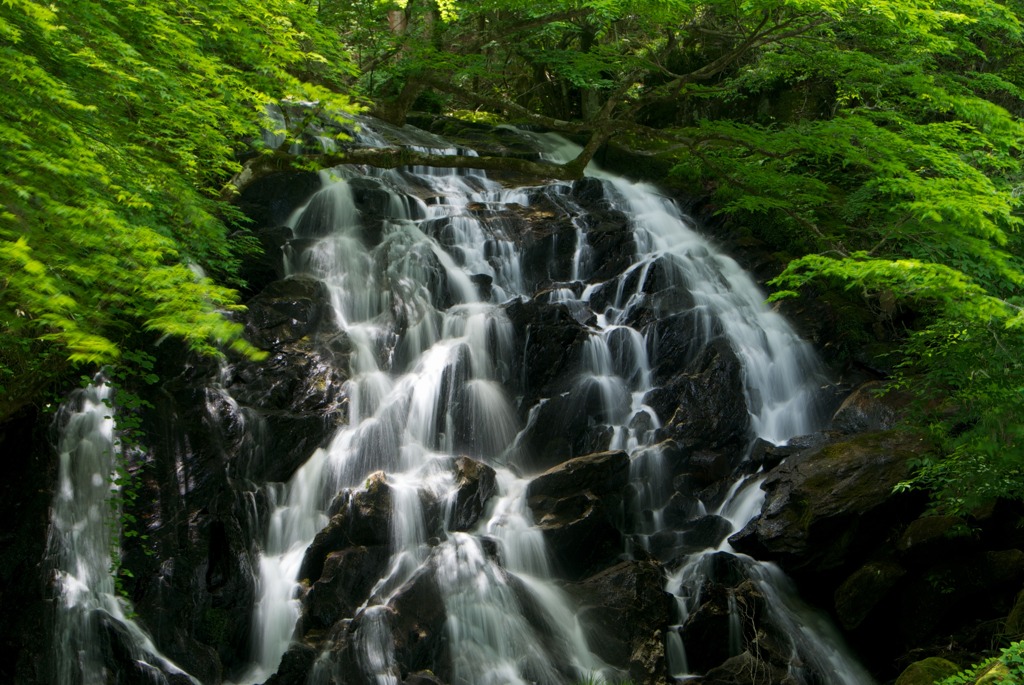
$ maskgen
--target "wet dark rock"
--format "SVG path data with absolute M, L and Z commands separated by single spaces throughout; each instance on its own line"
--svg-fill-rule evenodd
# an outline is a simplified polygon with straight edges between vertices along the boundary
M 706 601 L 690 614 L 682 630 L 681 635 L 686 649 L 688 665 L 693 672 L 705 672 L 720 664 L 730 657 L 730 636 L 729 613 L 727 604 L 719 601 Z
M 863 552 L 866 546 L 873 544 L 879 528 L 883 528 L 903 506 L 918 507 L 916 500 L 893 493 L 893 487 L 908 476 L 911 461 L 921 456 L 930 447 L 923 437 L 914 433 L 890 431 L 869 434 L 811 449 L 790 458 L 768 476 L 762 486 L 768 493 L 761 515 L 729 540 L 735 548 L 758 558 L 776 559 L 784 568 L 798 570 L 829 570 L 843 565 L 851 555 Z
M 251 219 L 256 227 L 279 226 L 284 224 L 294 211 L 313 195 L 322 186 L 318 174 L 310 172 L 280 172 L 265 175 L 247 186 L 236 203 L 237 207 Z
M 573 214 L 579 211 L 568 208 L 560 198 L 558 202 L 544 190 L 531 194 L 529 206 L 509 205 L 508 209 L 516 214 L 522 226 L 521 242 L 522 246 L 522 270 L 524 281 L 531 289 L 547 283 L 569 281 L 572 276 L 573 259 L 577 249 L 577 229 L 573 222 Z
M 433 573 L 421 572 L 401 588 L 389 604 L 393 612 L 391 620 L 395 644 L 395 658 L 400 667 L 403 676 L 418 671 L 430 670 L 443 681 L 450 680 L 449 666 L 451 662 L 446 630 L 447 611 Z
M 763 654 L 753 654 L 749 651 L 745 651 L 740 654 L 728 659 L 719 666 L 709 671 L 700 682 L 704 685 L 798 685 L 798 681 L 788 674 L 787 664 L 766 661 Z
M 287 226 L 262 227 L 253 232 L 262 250 L 262 254 L 243 261 L 239 270 L 239 277 L 246 283 L 241 290 L 244 298 L 257 294 L 274 281 L 285 278 L 285 247 L 294 236 L 292 229 Z
M 779 632 L 771 622 L 766 609 L 766 598 L 752 581 L 745 580 L 733 586 L 720 584 L 707 580 L 701 590 L 701 603 L 690 615 L 683 626 L 681 635 L 685 646 L 690 668 L 698 672 L 706 672 L 758 643 L 759 637 Z
M 390 556 L 388 547 L 383 545 L 369 546 L 356 546 L 329 553 L 325 559 L 320 576 L 310 588 L 303 601 L 302 633 L 313 630 L 329 628 L 342 618 L 354 616 L 356 609 L 365 601 L 374 585 L 383 574 Z
M 344 417 L 340 412 L 332 412 L 324 415 L 283 412 L 265 412 L 261 414 L 265 425 L 265 440 L 253 446 L 252 456 L 244 472 L 249 477 L 258 482 L 287 482 L 296 471 L 318 447 L 324 446 Z
M 721 323 L 712 320 L 700 310 L 691 309 L 664 317 L 655 322 L 648 334 L 649 355 L 652 360 L 652 381 L 657 385 L 663 384 L 684 369 L 688 368 L 700 354 L 707 340 L 720 337 L 722 333 Z
M 457 490 L 453 504 L 449 529 L 455 531 L 468 531 L 476 525 L 490 498 L 496 491 L 496 474 L 492 468 L 482 463 L 467 457 L 460 457 L 455 460 L 455 474 Z
M 785 459 L 809 448 L 823 445 L 827 438 L 822 432 L 810 435 L 792 438 L 784 445 L 776 445 L 758 437 L 751 446 L 748 461 L 753 469 L 761 468 L 766 472 L 775 468 Z
M 871 381 L 861 385 L 849 394 L 832 416 L 830 427 L 836 431 L 847 434 L 851 434 L 892 429 L 903 416 L 910 399 L 906 393 L 891 393 L 882 395 L 886 385 L 879 381 Z
M 681 538 L 682 547 L 687 554 L 709 548 L 717 548 L 721 542 L 733 531 L 732 524 L 727 520 L 717 515 L 708 515 L 697 519 L 685 526 Z
M 568 460 L 534 478 L 528 486 L 527 495 L 535 511 L 544 511 L 542 502 L 558 498 L 567 494 L 588 491 L 599 496 L 611 495 L 620 498 L 627 483 L 629 467 L 629 456 L 623 451 L 611 451 L 592 454 Z
M 721 587 L 732 588 L 736 587 L 747 579 L 746 568 L 742 559 L 733 554 L 726 552 L 716 552 L 704 557 L 701 561 L 704 566 L 704 574 L 709 582 Z
M 143 658 L 147 655 L 138 653 L 132 637 L 124 626 L 99 610 L 95 610 L 90 620 L 94 620 L 100 637 L 99 648 L 104 668 L 108 674 L 115 674 L 117 684 L 129 685 L 192 685 L 192 680 L 182 673 L 174 673 L 149 663 Z M 202 674 L 212 682 L 220 682 L 219 665 L 208 647 L 197 645 L 197 649 L 204 653 L 196 655 L 192 662 L 206 666 Z
M 512 377 L 521 380 L 522 386 L 519 390 L 524 395 L 524 407 L 530 407 L 540 398 L 553 396 L 566 391 L 570 384 L 588 334 L 565 305 L 540 304 L 535 300 L 524 301 L 514 300 L 507 305 L 505 310 L 515 332 L 517 349 L 520 353 L 517 359 L 511 360 L 515 365 Z
M 429 671 L 423 671 L 411 674 L 403 681 L 403 685 L 445 685 L 444 682 L 437 678 L 434 674 Z
M 572 459 L 538 476 L 528 485 L 528 502 L 560 569 L 568 576 L 577 578 L 595 571 L 616 559 L 623 549 L 623 538 L 617 525 L 628 474 L 629 460 L 625 452 L 606 452 Z
M 571 194 L 579 203 L 592 206 L 602 202 L 607 202 L 603 182 L 599 179 L 591 177 L 586 177 L 575 181 L 571 184 Z
M 693 449 L 719 450 L 725 448 L 740 451 L 749 437 L 750 423 L 743 386 L 742 367 L 735 353 L 724 339 L 715 339 L 708 343 L 697 358 L 684 368 L 683 372 L 673 377 L 660 387 L 648 393 L 645 400 L 663 420 L 661 434 Z
M 600 450 L 609 444 L 612 428 L 595 424 L 595 417 L 588 413 L 588 405 L 577 393 L 567 392 L 542 401 L 536 410 L 536 414 L 523 432 L 520 442 L 521 455 L 518 464 L 523 471 L 528 473 L 550 468 L 570 459 Z
M 478 295 L 483 300 L 490 300 L 492 292 L 493 277 L 486 274 L 475 274 L 470 277 L 471 282 L 476 286 Z
M 663 511 L 664 520 L 666 527 L 674 529 L 679 529 L 699 515 L 700 511 L 698 498 L 686 495 L 678 491 L 673 493 Z
M 690 452 L 683 458 L 680 472 L 688 477 L 690 487 L 701 488 L 721 480 L 731 475 L 733 471 L 733 464 L 736 458 L 734 453 L 698 449 Z
M 868 563 L 857 570 L 840 585 L 835 594 L 835 609 L 840 622 L 847 629 L 857 628 L 880 602 L 889 602 L 888 594 L 907 573 L 903 566 L 890 562 L 879 561 Z
M 588 492 L 565 497 L 552 502 L 548 501 L 534 509 L 537 524 L 544 536 L 556 567 L 566 578 L 579 578 L 607 566 L 617 560 L 624 547 L 624 537 L 614 522 L 619 512 L 610 509 L 607 502 Z
M 316 536 L 308 549 L 301 565 L 298 577 L 313 582 L 318 581 L 322 575 L 328 555 L 332 552 L 356 546 L 387 546 L 390 540 L 391 508 L 392 496 L 384 474 L 378 472 L 369 477 L 365 489 L 353 493 L 344 506 Z
M 568 585 L 566 589 L 580 604 L 579 618 L 588 632 L 588 643 L 595 653 L 608 663 L 627 672 L 632 682 L 646 684 L 664 682 L 665 664 L 664 643 L 673 601 L 671 596 L 664 591 L 664 574 L 660 564 L 648 561 L 624 561 L 582 581 Z
M 596 210 L 587 214 L 585 219 L 588 229 L 587 243 L 589 247 L 589 257 L 583 265 L 592 282 L 610 281 L 629 268 L 637 252 L 637 244 L 627 216 L 616 210 Z
M 711 340 L 720 329 L 720 323 L 710 318 L 702 307 L 697 306 L 694 296 L 690 291 L 684 268 L 677 259 L 669 255 L 663 255 L 656 258 L 646 270 L 637 268 L 628 273 L 625 288 L 628 293 L 638 289 L 645 294 L 642 304 L 631 313 L 628 323 L 639 328 L 655 323 L 663 334 L 668 330 L 667 326 L 678 325 L 680 334 L 692 337 L 695 333 L 703 340 Z M 664 318 L 671 320 L 665 326 L 658 323 Z M 635 285 L 631 279 L 636 279 Z
M 305 685 L 318 653 L 316 649 L 311 646 L 300 643 L 292 643 L 283 656 L 277 670 L 263 685 Z
M 318 330 L 322 317 L 326 311 L 327 290 L 322 282 L 308 278 L 297 277 L 274 281 L 247 303 L 246 322 L 246 335 L 254 344 L 265 349 L 277 347 L 285 343 L 294 342 Z
M 244 423 L 236 405 L 221 390 L 206 384 L 216 376 L 216 365 L 193 359 L 182 349 L 176 349 L 173 342 L 165 341 L 155 370 L 163 383 L 139 391 L 153 405 L 140 410 L 142 442 L 133 454 L 131 470 L 135 478 L 136 497 L 126 502 L 126 514 L 135 518 L 131 528 L 138 535 L 125 537 L 120 560 L 134 576 L 125 582 L 140 624 L 149 632 L 159 650 L 185 670 L 206 681 L 233 674 L 248 658 L 255 591 L 255 542 L 261 535 L 259 498 L 236 490 L 229 475 L 245 446 L 240 429 Z
M 316 448 L 324 445 L 347 414 L 348 398 L 344 390 L 345 378 L 337 365 L 344 360 L 348 350 L 347 340 L 339 339 L 333 353 L 305 340 L 277 347 L 263 362 L 241 361 L 232 367 L 233 372 L 227 380 L 227 390 L 238 405 L 228 405 L 223 415 L 230 416 L 229 412 L 240 412 L 244 438 L 235 452 L 239 457 L 235 473 L 257 482 L 285 482 Z

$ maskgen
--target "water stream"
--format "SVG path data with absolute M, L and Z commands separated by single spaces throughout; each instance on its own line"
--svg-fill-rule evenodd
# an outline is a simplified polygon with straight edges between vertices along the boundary
M 53 681 L 58 685 L 91 685 L 115 681 L 119 675 L 108 672 L 108 663 L 103 654 L 114 643 L 129 651 L 138 678 L 153 685 L 168 685 L 167 674 L 179 675 L 182 683 L 190 680 L 179 667 L 161 654 L 144 630 L 131 619 L 129 605 L 118 593 L 112 573 L 112 545 L 116 543 L 119 527 L 118 489 L 114 486 L 117 452 L 110 387 L 98 379 L 91 385 L 72 394 L 63 404 L 56 419 L 59 430 L 58 452 L 59 460 L 58 482 L 53 502 L 46 558 L 53 571 L 53 591 L 56 602 L 52 635 Z

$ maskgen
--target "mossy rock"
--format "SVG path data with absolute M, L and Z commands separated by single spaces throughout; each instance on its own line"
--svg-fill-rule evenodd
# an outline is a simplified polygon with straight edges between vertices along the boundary
M 940 657 L 931 657 L 912 663 L 896 680 L 895 685 L 931 685 L 945 678 L 955 674 L 960 670 L 956 664 Z
M 896 515 L 916 514 L 918 502 L 892 491 L 895 485 L 909 476 L 912 463 L 932 447 L 922 434 L 892 430 L 848 437 L 810 449 L 790 457 L 770 474 L 761 486 L 767 492 L 762 514 L 729 540 L 735 549 L 759 558 L 777 561 L 788 570 L 822 571 L 839 568 L 870 546 L 883 541 Z
M 975 682 L 975 685 L 1008 685 L 1021 682 L 1019 678 L 1019 674 L 1013 674 L 1008 666 L 1000 661 L 996 661 L 983 672 Z
M 1004 625 L 1003 631 L 1006 636 L 1012 639 L 1020 639 L 1024 634 L 1024 591 L 1021 591 L 1016 597 L 1014 605 L 1009 614 Z

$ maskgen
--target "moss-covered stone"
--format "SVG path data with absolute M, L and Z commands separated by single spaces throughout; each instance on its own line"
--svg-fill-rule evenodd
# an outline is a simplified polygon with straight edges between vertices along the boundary
M 1003 631 L 1006 636 L 1012 639 L 1020 639 L 1024 634 L 1024 591 L 1021 591 L 1016 597 L 1014 605 L 1009 614 L 1004 625 Z
M 900 509 L 901 495 L 892 493 L 894 486 L 909 475 L 912 461 L 921 457 L 931 446 L 923 436 L 914 433 L 893 430 L 854 436 L 813 448 L 792 457 L 769 475 L 762 486 L 767 495 L 762 514 L 731 539 L 736 549 L 760 558 L 772 558 L 791 570 L 816 571 L 834 569 L 846 563 L 852 552 L 878 538 L 878 527 L 891 524 L 894 509 Z
M 975 685 L 1007 685 L 1021 681 L 1013 675 L 1007 665 L 1000 661 L 996 661 L 984 671 L 975 682 Z
M 960 670 L 957 665 L 945 659 L 938 657 L 931 657 L 912 663 L 896 680 L 895 685 L 931 685 L 947 677 L 956 673 Z

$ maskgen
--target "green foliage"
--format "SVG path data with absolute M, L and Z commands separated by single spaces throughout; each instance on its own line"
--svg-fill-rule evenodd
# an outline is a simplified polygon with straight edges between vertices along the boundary
M 776 299 L 809 287 L 846 290 L 883 318 L 902 341 L 892 386 L 915 394 L 915 422 L 930 428 L 944 455 L 921 465 L 916 477 L 903 486 L 927 488 L 936 495 L 936 507 L 959 511 L 994 497 L 1024 498 L 1024 452 L 1017 417 L 1024 415 L 1024 338 L 1024 266 L 1020 233 L 1024 177 L 1019 159 L 1024 145 L 1024 50 L 1020 3 L 989 0 L 752 0 L 740 3 L 723 0 L 490 0 L 464 2 L 389 4 L 371 0 L 323 0 L 320 11 L 337 20 L 365 72 L 362 83 L 379 98 L 415 94 L 429 79 L 453 110 L 502 115 L 571 132 L 609 132 L 675 161 L 671 180 L 695 193 L 708 194 L 713 207 L 795 258 L 774 282 Z
M 1024 642 L 1014 642 L 1002 650 L 999 655 L 940 681 L 935 685 L 1019 685 L 1024 682 Z
M 111 495 L 107 501 L 113 515 L 109 519 L 111 572 L 118 594 L 128 597 L 127 585 L 134 577 L 130 569 L 123 565 L 121 551 L 124 541 L 134 539 L 141 544 L 145 554 L 150 555 L 154 553 L 146 544 L 149 536 L 138 529 L 138 519 L 129 511 L 140 495 L 145 462 L 133 459 L 133 454 L 142 447 L 142 411 L 154 407 L 136 391 L 136 387 L 155 384 L 160 380 L 153 371 L 156 360 L 154 356 L 142 350 L 123 350 L 117 364 L 106 367 L 103 373 L 104 382 L 112 388 L 110 398 L 106 400 L 115 424 L 114 457 L 114 473 L 111 479 Z M 83 376 L 80 381 L 84 387 L 94 381 L 87 376 Z
M 184 338 L 194 349 L 211 354 L 225 343 L 244 353 L 255 353 L 242 339 L 240 327 L 222 314 L 236 306 L 236 293 L 200 273 L 198 265 L 222 281 L 231 278 L 240 254 L 252 241 L 228 239 L 239 218 L 218 201 L 227 182 L 240 168 L 237 159 L 245 140 L 258 140 L 268 104 L 311 100 L 318 110 L 339 111 L 353 104 L 325 87 L 351 74 L 349 63 L 307 5 L 291 0 L 163 3 L 150 0 L 129 0 L 115 5 L 91 0 L 49 4 L 35 0 L 3 0 L 0 7 L 0 136 L 5 141 L 0 184 L 0 334 L 6 351 L 44 342 L 47 358 L 55 348 L 72 363 L 105 363 L 118 358 L 122 339 L 139 327 Z M 15 406 L 24 395 L 8 388 L 4 400 Z M 4 353 L 0 376 L 16 373 Z

